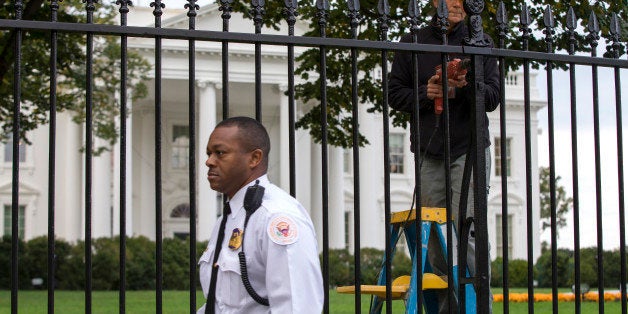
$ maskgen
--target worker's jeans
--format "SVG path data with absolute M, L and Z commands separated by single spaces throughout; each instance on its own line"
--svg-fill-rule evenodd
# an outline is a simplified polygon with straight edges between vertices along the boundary
M 421 168 L 421 199 L 423 206 L 434 207 L 446 207 L 446 181 L 444 164 L 444 160 L 424 158 Z M 462 180 L 466 156 L 464 155 L 451 162 L 450 168 L 452 191 L 452 207 L 456 229 L 459 225 L 458 217 Z M 430 233 L 430 237 L 428 245 L 428 259 L 436 275 L 447 275 L 447 263 L 441 248 L 435 228 L 437 224 L 433 224 Z M 475 246 L 474 227 L 471 225 L 467 250 L 467 260 L 469 271 L 472 276 L 475 274 Z M 466 217 L 473 217 L 474 210 L 473 185 L 473 176 L 471 172 Z M 446 290 L 439 290 L 438 294 L 439 304 L 439 313 L 449 313 L 449 306 Z M 490 148 L 486 148 L 486 171 L 487 195 L 489 188 L 491 163 Z

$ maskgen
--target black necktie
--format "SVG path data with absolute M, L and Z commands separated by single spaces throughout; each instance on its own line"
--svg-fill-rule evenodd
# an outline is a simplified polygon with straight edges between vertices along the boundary
M 208 292 L 206 305 L 205 312 L 207 314 L 213 314 L 215 311 L 215 294 L 217 278 L 218 269 L 217 262 L 220 252 L 222 248 L 222 244 L 224 239 L 224 235 L 226 222 L 231 210 L 229 203 L 227 202 L 224 207 L 223 211 L 223 215 L 219 229 L 217 237 L 216 244 L 214 252 L 214 258 L 211 266 L 212 271 L 211 275 L 210 286 Z

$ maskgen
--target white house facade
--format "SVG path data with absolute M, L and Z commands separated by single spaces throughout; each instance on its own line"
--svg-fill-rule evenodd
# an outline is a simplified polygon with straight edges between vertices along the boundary
M 189 235 L 188 118 L 188 42 L 181 40 L 162 40 L 162 133 L 162 179 L 163 237 L 185 236 Z M 506 87 L 507 133 L 507 152 L 496 151 L 499 139 L 499 111 L 490 114 L 492 170 L 488 200 L 488 223 L 492 257 L 501 256 L 501 169 L 496 163 L 502 158 L 508 159 L 508 225 L 510 257 L 526 259 L 527 254 L 524 108 L 523 103 L 523 74 L 509 74 Z M 155 164 L 155 90 L 153 78 L 146 83 L 149 88 L 149 96 L 128 105 L 131 113 L 127 120 L 127 211 L 126 228 L 128 235 L 141 235 L 154 239 L 156 230 Z M 195 87 L 197 168 L 197 239 L 207 240 L 221 208 L 221 196 L 211 190 L 205 176 L 205 146 L 211 130 L 222 117 L 222 50 L 220 43 L 196 41 Z M 84 239 L 85 195 L 85 155 L 78 150 L 84 143 L 84 127 L 71 122 L 71 113 L 58 113 L 55 209 L 55 232 L 57 237 L 72 241 Z M 289 191 L 288 114 L 288 97 L 284 94 L 288 85 L 286 48 L 281 46 L 262 46 L 262 121 L 269 131 L 272 143 L 269 172 L 270 181 Z M 382 115 L 366 113 L 366 106 L 360 106 L 360 131 L 371 144 L 360 149 L 360 239 L 363 247 L 384 248 L 384 180 Z M 28 135 L 33 145 L 21 145 L 20 166 L 20 236 L 27 239 L 47 234 L 48 212 L 48 126 L 44 125 Z M 329 248 L 353 248 L 353 207 L 354 201 L 352 151 L 329 146 Z M 110 237 L 118 234 L 120 217 L 120 148 L 118 143 L 93 160 L 92 237 Z M 313 141 L 307 130 L 296 130 L 296 197 L 308 210 L 317 229 L 318 239 L 322 243 L 322 180 L 321 146 Z M 247 44 L 230 43 L 229 48 L 229 115 L 254 116 L 255 82 L 254 46 Z M 414 180 L 414 163 L 409 147 L 409 130 L 390 126 L 391 160 L 391 203 L 393 211 L 407 210 L 411 205 Z M 11 143 L 0 145 L 0 203 L 4 212 L 0 217 L 4 235 L 10 234 L 11 200 Z M 535 132 L 532 136 L 533 233 L 535 259 L 540 254 L 537 142 Z M 198 10 L 197 29 L 221 31 L 222 21 L 217 5 L 209 5 Z M 129 37 L 129 48 L 138 52 L 151 63 L 155 64 L 154 39 Z M 164 10 L 162 28 L 188 28 L 186 10 Z M 131 8 L 132 25 L 151 26 L 154 20 L 151 8 Z M 535 74 L 531 76 L 532 131 L 537 129 L 536 112 L 545 105 L 535 87 Z M 234 13 L 230 22 L 230 32 L 253 32 L 253 23 Z M 264 29 L 263 33 L 287 34 L 286 26 L 279 31 Z M 297 104 L 297 116 L 303 115 L 308 106 Z M 297 25 L 296 33 L 304 33 L 303 25 Z

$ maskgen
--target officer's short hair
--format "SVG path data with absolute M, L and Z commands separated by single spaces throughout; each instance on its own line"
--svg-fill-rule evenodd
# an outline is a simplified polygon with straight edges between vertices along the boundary
M 216 125 L 216 128 L 223 127 L 230 127 L 235 126 L 239 128 L 240 143 L 246 151 L 252 151 L 256 149 L 261 149 L 264 157 L 263 162 L 267 167 L 270 148 L 270 139 L 267 130 L 261 123 L 254 119 L 242 116 L 238 116 L 225 119 Z

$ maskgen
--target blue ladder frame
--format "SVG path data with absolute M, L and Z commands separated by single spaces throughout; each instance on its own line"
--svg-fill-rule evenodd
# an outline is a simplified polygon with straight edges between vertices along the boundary
M 407 211 L 402 213 L 408 216 L 405 222 L 401 223 L 394 223 L 390 228 L 391 235 L 389 244 L 393 249 L 391 258 L 394 256 L 396 244 L 400 235 L 400 229 L 403 229 L 410 254 L 412 262 L 412 269 L 410 285 L 407 295 L 406 306 L 406 313 L 418 313 L 417 286 L 417 280 L 422 279 L 423 276 L 418 276 L 418 263 L 415 252 L 416 225 L 414 224 L 415 215 L 410 216 Z M 421 222 L 421 248 L 422 252 L 421 269 L 422 274 L 428 273 L 432 271 L 430 264 L 426 262 L 430 232 L 433 224 L 435 225 L 438 238 L 444 257 L 447 253 L 446 228 L 446 222 L 431 218 L 427 218 L 424 213 Z M 424 308 L 428 314 L 434 313 L 438 313 L 438 302 L 437 295 L 433 289 L 430 289 L 422 291 Z M 469 283 L 464 285 L 465 301 L 465 313 L 470 314 L 476 314 L 476 294 L 473 285 Z M 455 245 L 452 247 L 453 261 L 453 281 L 456 295 L 459 295 L 459 287 L 457 257 L 457 249 Z M 374 296 L 371 302 L 371 308 L 370 313 L 375 314 L 380 314 L 385 300 L 386 299 Z M 385 256 L 382 264 L 382 268 L 378 281 L 378 285 L 386 285 L 386 277 Z M 434 212 L 444 213 L 445 209 L 429 208 Z M 453 229 L 455 239 L 457 237 L 455 227 Z M 467 268 L 466 274 L 468 277 L 469 273 Z

